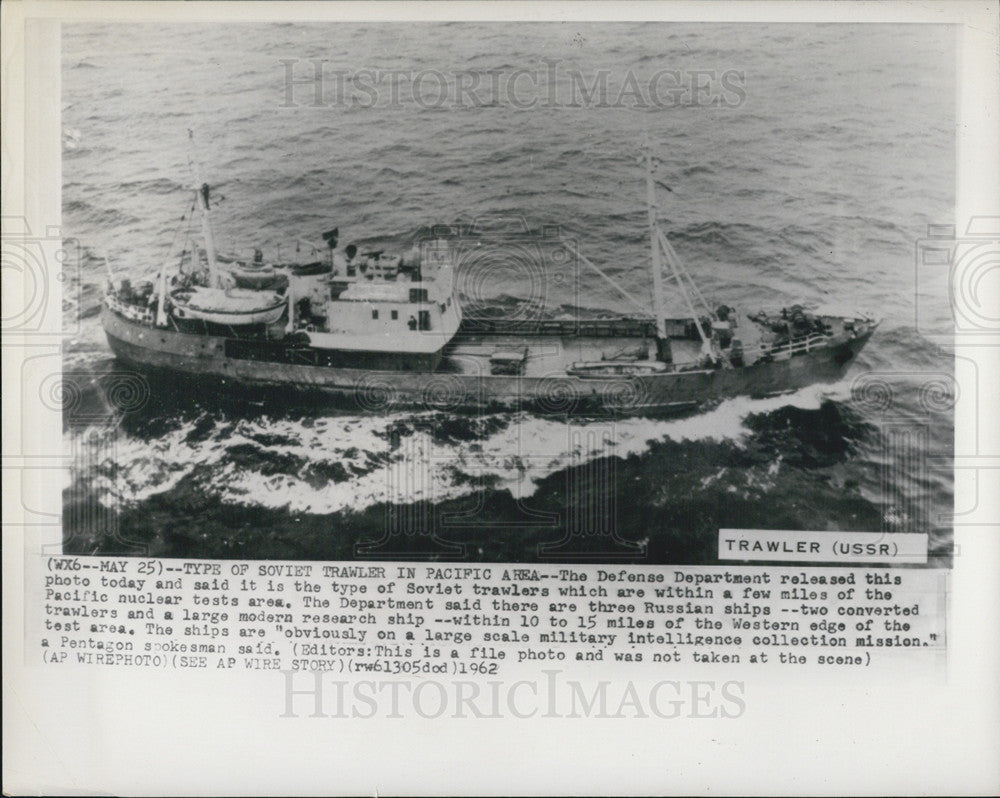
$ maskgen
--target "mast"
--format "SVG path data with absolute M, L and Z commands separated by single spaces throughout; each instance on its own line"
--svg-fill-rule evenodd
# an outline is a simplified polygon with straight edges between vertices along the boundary
M 717 359 L 710 341 L 702 328 L 701 321 L 694 307 L 683 278 L 686 273 L 666 237 L 658 225 L 656 215 L 656 197 L 652 151 L 647 139 L 645 150 L 647 197 L 653 276 L 654 295 L 653 299 L 657 328 L 657 337 L 662 342 L 666 342 L 665 315 L 663 291 L 662 258 L 666 256 L 667 261 L 702 343 L 702 350 L 714 363 Z M 707 303 L 698 291 L 699 297 L 707 310 Z M 697 288 L 691 280 L 692 286 L 696 292 Z
M 193 132 L 188 130 L 191 149 L 189 156 L 189 162 L 195 175 L 197 200 L 201 212 L 203 233 L 209 270 L 211 287 L 223 287 L 217 264 L 214 240 L 210 217 L 210 186 L 202 180 L 200 165 L 193 153 L 194 144 Z
M 684 284 L 682 276 L 676 265 L 673 261 L 669 261 L 678 287 L 687 307 L 692 320 L 702 342 L 702 349 L 703 353 L 711 358 L 714 362 L 716 358 L 711 346 L 711 344 L 703 329 L 699 318 Z M 657 230 L 658 236 L 661 244 L 666 248 L 669 244 L 661 231 Z
M 110 260 L 106 252 L 104 255 L 104 261 L 108 275 L 109 279 L 109 283 L 113 290 L 114 290 L 117 285 L 117 282 L 113 271 L 111 267 Z
M 158 292 L 156 317 L 155 321 L 157 327 L 167 327 L 167 319 L 165 306 L 166 286 L 166 269 L 161 267 L 157 281 Z
M 651 148 L 647 140 L 645 152 L 646 179 L 648 214 L 653 284 L 653 305 L 657 334 L 657 338 L 662 341 L 666 341 L 665 309 L 663 299 L 663 294 L 661 252 L 657 234 L 658 230 L 656 220 L 656 200 L 653 173 L 653 158 Z
M 288 320 L 285 329 L 287 333 L 291 333 L 295 331 L 296 320 L 295 315 L 294 280 L 294 276 L 290 275 L 286 291 L 287 309 Z
M 212 287 L 221 287 L 221 281 L 219 276 L 215 253 L 214 239 L 210 219 L 209 193 L 210 189 L 207 183 L 203 183 L 197 191 L 199 206 L 202 212 L 202 228 L 205 244 L 211 283 Z

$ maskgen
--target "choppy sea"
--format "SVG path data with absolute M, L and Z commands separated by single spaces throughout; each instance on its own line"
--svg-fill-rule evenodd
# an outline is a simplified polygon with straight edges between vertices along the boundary
M 915 282 L 914 252 L 929 225 L 953 220 L 955 34 L 946 26 L 691 24 L 261 24 L 63 25 L 63 235 L 78 247 L 79 265 L 65 293 L 65 321 L 80 332 L 64 345 L 64 370 L 76 382 L 66 394 L 64 439 L 77 458 L 64 487 L 64 545 L 67 552 L 312 559 L 441 557 L 488 561 L 595 560 L 682 563 L 711 563 L 719 527 L 929 532 L 935 560 L 951 558 L 952 475 L 946 459 L 952 450 L 953 362 L 934 334 L 951 323 L 944 291 Z M 301 258 L 335 225 L 345 240 L 401 247 L 426 225 L 497 218 L 561 228 L 586 255 L 639 297 L 649 297 L 644 195 L 636 157 L 646 135 L 658 154 L 662 219 L 676 250 L 706 296 L 748 310 L 795 303 L 873 312 L 883 324 L 843 381 L 766 400 L 730 399 L 677 419 L 571 420 L 510 412 L 469 417 L 436 411 L 361 413 L 238 395 L 193 396 L 174 383 L 125 383 L 127 396 L 109 419 L 80 410 L 102 403 L 108 375 L 128 376 L 111 354 L 97 319 L 106 278 L 104 256 L 121 274 L 150 275 L 170 258 L 191 203 L 188 130 L 195 131 L 196 156 L 215 191 L 214 225 L 221 249 L 296 247 Z M 582 268 L 568 280 L 544 280 L 544 314 L 629 312 L 630 304 L 595 274 Z M 507 313 L 537 287 L 515 270 L 477 284 L 477 299 Z

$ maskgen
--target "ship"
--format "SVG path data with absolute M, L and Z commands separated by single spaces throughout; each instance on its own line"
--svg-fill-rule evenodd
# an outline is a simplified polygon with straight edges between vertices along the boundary
M 176 265 L 159 269 L 154 280 L 134 283 L 110 271 L 100 321 L 117 360 L 155 375 L 190 378 L 190 384 L 235 391 L 259 389 L 298 394 L 366 411 L 419 408 L 471 411 L 506 408 L 553 414 L 657 415 L 691 411 L 733 396 L 768 397 L 841 378 L 879 325 L 869 314 L 827 315 L 797 305 L 749 314 L 707 301 L 660 226 L 654 153 L 643 149 L 648 227 L 651 307 L 647 307 L 561 234 L 546 237 L 641 307 L 636 315 L 561 318 L 473 312 L 463 306 L 456 280 L 470 251 L 467 234 L 451 225 L 432 226 L 419 242 L 397 254 L 339 246 L 339 228 L 322 234 L 326 247 L 309 263 L 266 258 L 256 247 L 251 258 L 217 254 L 212 223 L 212 192 L 194 161 L 191 210 L 201 216 L 201 244 L 191 230 Z M 686 311 L 680 317 L 666 314 L 667 287 Z

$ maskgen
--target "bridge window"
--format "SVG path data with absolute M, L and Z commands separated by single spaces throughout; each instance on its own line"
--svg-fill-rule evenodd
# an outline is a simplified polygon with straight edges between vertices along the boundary
M 372 310 L 372 319 L 374 320 L 379 318 L 379 311 L 377 310 Z
M 398 318 L 398 310 L 391 310 L 391 319 L 393 320 L 397 320 Z

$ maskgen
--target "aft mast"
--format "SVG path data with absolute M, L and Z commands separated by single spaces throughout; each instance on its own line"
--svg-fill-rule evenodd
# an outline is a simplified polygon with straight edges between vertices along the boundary
M 657 340 L 661 349 L 665 346 L 667 341 L 663 292 L 662 266 L 660 245 L 657 234 L 655 186 L 653 176 L 653 158 L 651 149 L 647 140 L 644 156 L 646 172 L 647 200 L 653 286 L 653 307 L 655 318 Z
M 653 285 L 653 304 L 656 317 L 656 325 L 659 356 L 661 360 L 669 360 L 669 343 L 666 336 L 663 288 L 663 261 L 665 257 L 702 343 L 702 352 L 715 363 L 718 358 L 710 340 L 704 331 L 701 320 L 695 308 L 684 280 L 685 276 L 691 283 L 691 288 L 695 291 L 709 318 L 713 316 L 700 292 L 684 269 L 672 247 L 658 225 L 655 182 L 653 171 L 654 160 L 648 138 L 644 148 L 644 159 L 646 170 L 647 199 Z

